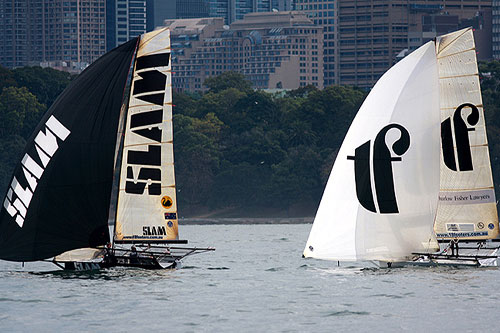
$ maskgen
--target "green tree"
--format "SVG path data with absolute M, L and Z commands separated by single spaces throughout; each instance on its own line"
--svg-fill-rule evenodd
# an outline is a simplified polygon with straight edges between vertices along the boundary
M 203 97 L 198 101 L 197 108 L 197 117 L 202 117 L 211 112 L 216 114 L 218 118 L 224 121 L 232 121 L 233 109 L 240 100 L 248 95 L 248 93 L 239 90 L 235 88 L 229 88 L 217 93 L 209 92 L 203 95 Z
M 494 180 L 497 197 L 500 195 L 499 184 L 500 186 L 500 62 L 496 60 L 489 62 L 483 62 L 479 64 L 479 69 L 480 75 L 485 118 L 490 152 L 490 158 L 492 167 L 493 179 Z
M 6 87 L 16 87 L 17 83 L 11 71 L 4 67 L 0 66 L 0 92 Z
M 33 67 L 22 67 L 12 71 L 15 79 L 19 87 L 27 87 L 29 91 L 35 95 L 40 103 L 44 104 L 48 107 L 50 107 L 63 90 L 68 86 L 73 77 L 71 74 L 53 69 L 49 68 Z
M 24 87 L 20 88 L 13 87 L 4 88 L 0 96 L 0 137 L 5 137 L 13 135 L 21 135 L 26 138 L 31 134 L 31 132 L 38 122 L 41 116 L 45 110 L 45 106 L 39 103 L 36 97 L 28 91 L 28 89 Z
M 218 171 L 220 155 L 219 138 L 220 132 L 223 124 L 213 113 L 209 113 L 202 119 L 193 118 L 188 116 L 178 114 L 174 116 L 174 127 L 175 131 L 174 138 L 174 147 L 176 166 L 177 189 L 181 194 L 179 197 L 180 206 L 184 203 L 191 205 L 195 205 L 206 204 L 209 199 L 214 181 L 214 176 Z
M 181 92 L 175 92 L 174 90 L 173 95 L 173 101 L 175 101 L 175 103 L 173 109 L 173 113 L 176 114 L 180 114 L 190 116 L 194 116 L 197 110 L 195 98 L 185 93 Z
M 214 77 L 210 77 L 205 80 L 204 85 L 208 88 L 210 92 L 217 93 L 230 88 L 234 88 L 243 92 L 249 92 L 252 90 L 250 81 L 247 80 L 243 74 L 237 72 L 231 71 L 227 71 L 218 76 Z
M 2 138 L 0 140 L 0 195 L 3 200 L 7 188 L 17 162 L 21 160 L 21 155 L 26 144 L 25 139 L 18 135 L 11 135 L 13 136 Z
M 301 210 L 317 206 L 323 189 L 323 183 L 321 177 L 321 169 L 323 161 L 320 154 L 314 151 L 313 147 L 307 146 L 298 146 L 290 150 L 285 158 L 280 163 L 273 165 L 273 175 L 270 182 L 274 203 L 282 206 L 287 209 L 291 209 L 296 214 L 304 215 L 304 211 L 299 211 Z
M 323 90 L 310 92 L 295 117 L 305 122 L 311 124 L 311 129 L 318 137 L 317 145 L 321 148 L 330 150 L 335 149 L 340 145 L 345 135 L 347 130 L 366 95 L 366 93 L 358 89 L 341 86 L 330 86 Z
M 237 209 L 245 214 L 259 215 L 258 213 L 263 211 L 271 203 L 265 199 L 269 199 L 267 188 L 271 175 L 269 167 L 265 165 L 253 164 L 243 162 L 237 164 L 227 163 L 221 168 L 221 172 L 216 175 L 214 184 L 213 195 L 210 199 L 214 207 L 223 208 L 231 207 Z

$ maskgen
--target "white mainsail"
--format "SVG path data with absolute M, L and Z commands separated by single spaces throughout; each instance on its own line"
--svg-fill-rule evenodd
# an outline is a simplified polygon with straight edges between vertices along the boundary
M 124 240 L 145 241 L 170 240 L 178 238 L 177 212 L 174 167 L 172 117 L 171 70 L 170 55 L 170 32 L 167 28 L 144 34 L 141 38 L 135 62 L 125 132 L 115 228 L 115 240 L 120 241 Z
M 439 74 L 440 108 L 442 127 L 442 144 L 439 204 L 435 224 L 435 230 L 438 238 L 483 239 L 495 238 L 498 233 L 498 220 L 487 138 L 474 41 L 472 28 L 468 28 L 437 38 L 436 46 Z
M 352 261 L 357 260 L 401 260 L 410 256 L 412 252 L 433 251 L 438 248 L 433 229 L 439 190 L 439 120 L 438 72 L 434 42 L 429 42 L 399 62 L 381 77 L 359 110 L 343 142 L 332 170 L 304 251 L 304 256 L 330 260 Z

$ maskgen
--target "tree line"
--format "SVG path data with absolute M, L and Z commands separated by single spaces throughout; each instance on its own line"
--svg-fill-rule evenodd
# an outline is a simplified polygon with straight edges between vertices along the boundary
M 253 89 L 243 75 L 233 72 L 227 72 L 219 76 L 207 79 L 204 84 L 208 88 L 206 93 L 174 93 L 174 153 L 179 212 L 181 216 L 189 216 L 214 213 L 220 216 L 311 216 L 315 213 L 337 152 L 351 122 L 368 92 L 357 88 L 345 86 L 330 86 L 322 90 L 309 86 L 286 92 L 272 93 Z M 5 192 L 13 170 L 27 139 L 43 114 L 71 80 L 72 76 L 64 72 L 36 67 L 26 67 L 13 70 L 0 69 L 0 192 Z M 480 64 L 483 97 L 495 184 L 500 180 L 500 62 L 494 61 Z

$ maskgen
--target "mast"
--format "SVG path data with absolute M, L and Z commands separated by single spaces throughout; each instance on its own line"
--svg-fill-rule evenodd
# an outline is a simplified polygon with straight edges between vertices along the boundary
M 453 239 L 481 240 L 495 238 L 498 234 L 498 219 L 485 122 L 473 33 L 471 27 L 438 38 L 436 48 L 439 73 L 441 131 L 441 166 L 439 203 L 434 227 L 438 238 Z
M 115 242 L 158 242 L 178 239 L 178 229 L 173 152 L 172 107 L 170 50 L 170 31 L 165 28 L 145 34 L 141 37 L 134 68 L 125 132 L 118 199 L 115 234 Z
M 127 80 L 127 84 L 124 93 L 122 106 L 120 110 L 120 114 L 117 135 L 117 141 L 115 149 L 114 162 L 113 184 L 111 198 L 111 203 L 109 209 L 109 215 L 111 220 L 108 221 L 109 234 L 111 243 L 113 243 L 116 226 L 116 220 L 120 179 L 120 174 L 122 162 L 122 156 L 126 122 L 128 108 L 129 106 L 128 102 L 130 97 L 133 74 L 133 70 L 135 67 L 135 63 L 136 57 L 133 57 L 132 61 L 130 74 Z M 137 39 L 137 44 L 136 51 L 139 45 L 140 35 Z

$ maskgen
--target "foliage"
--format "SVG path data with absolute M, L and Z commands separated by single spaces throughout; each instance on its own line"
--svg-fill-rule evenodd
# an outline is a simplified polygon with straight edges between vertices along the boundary
M 208 88 L 210 92 L 218 93 L 229 88 L 234 88 L 243 92 L 249 92 L 252 90 L 250 82 L 246 80 L 243 74 L 237 72 L 231 71 L 227 71 L 216 77 L 211 77 L 205 80 L 204 85 Z
M 26 138 L 31 132 L 38 122 L 45 109 L 45 106 L 39 103 L 36 97 L 28 91 L 26 87 L 19 88 L 13 87 L 8 87 L 3 89 L 0 95 L 0 137 L 4 138 L 19 134 Z
M 229 72 L 218 77 L 210 78 L 204 83 L 209 89 L 205 94 L 174 93 L 174 146 L 176 179 L 180 211 L 182 215 L 188 215 L 196 208 L 202 207 L 211 212 L 231 209 L 239 215 L 261 215 L 273 209 L 278 214 L 301 215 L 311 215 L 315 212 L 340 145 L 354 116 L 366 96 L 366 92 L 359 89 L 342 86 L 333 86 L 320 90 L 312 86 L 304 87 L 281 94 L 271 94 L 264 91 L 254 91 L 241 74 Z M 10 71 L 0 67 L 0 137 L 0 192 L 4 193 L 13 169 L 19 158 L 27 139 L 47 107 L 70 81 L 68 74 L 39 68 L 23 68 Z M 492 165 L 496 185 L 500 182 L 500 62 L 480 63 L 481 79 Z
M 11 70 L 0 67 L 0 195 L 4 194 L 14 169 L 20 158 L 26 142 L 47 109 L 47 105 L 51 104 L 68 84 L 72 78 L 69 74 L 48 68 L 44 69 L 40 67 L 27 67 Z
M 72 78 L 71 74 L 53 69 L 49 68 L 33 67 L 22 67 L 12 71 L 14 77 L 19 87 L 26 87 L 31 93 L 35 95 L 40 103 L 44 104 L 49 108 L 62 91 L 68 85 Z
M 174 113 L 174 136 L 177 184 L 181 194 L 178 199 L 181 210 L 197 205 L 205 206 L 212 210 L 234 208 L 242 215 L 259 215 L 259 212 L 270 208 L 285 214 L 312 215 L 319 201 L 337 150 L 350 123 L 366 95 L 363 91 L 353 88 L 336 86 L 321 90 L 311 86 L 302 88 L 279 95 L 248 89 L 249 83 L 242 84 L 243 77 L 232 73 L 226 73 L 218 77 L 208 79 L 205 83 L 209 90 L 198 99 L 178 93 Z
M 490 152 L 490 156 L 497 198 L 500 194 L 498 190 L 500 182 L 500 62 L 496 60 L 489 62 L 479 64 L 479 68 L 481 83 L 483 101 Z

